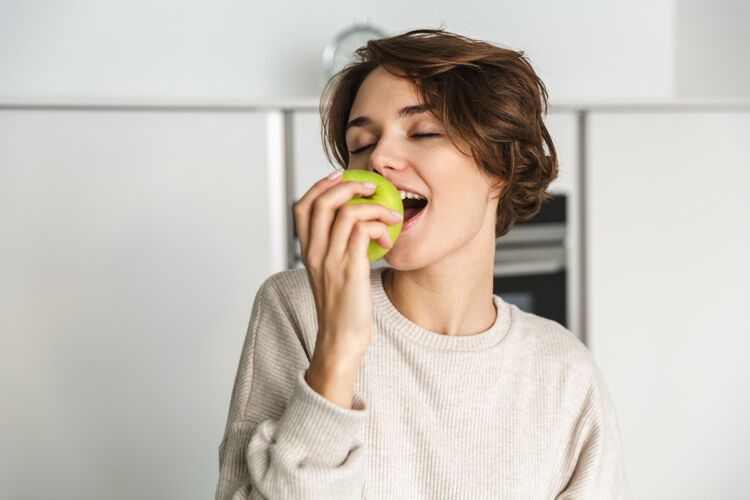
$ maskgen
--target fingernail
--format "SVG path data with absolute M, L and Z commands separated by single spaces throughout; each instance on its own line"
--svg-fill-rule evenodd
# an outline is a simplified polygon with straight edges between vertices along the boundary
M 363 182 L 362 185 L 367 189 L 372 189 L 376 188 L 376 185 L 374 183 L 370 182 Z
M 334 180 L 338 178 L 343 175 L 343 171 L 339 170 L 337 171 L 336 171 L 327 176 L 327 179 L 330 180 Z
M 403 214 L 399 213 L 400 212 L 393 210 L 391 213 L 400 220 L 403 218 Z

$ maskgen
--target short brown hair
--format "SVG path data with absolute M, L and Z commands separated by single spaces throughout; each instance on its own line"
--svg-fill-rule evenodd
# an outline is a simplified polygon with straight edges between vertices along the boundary
M 350 156 L 345 142 L 346 124 L 358 89 L 368 74 L 379 66 L 395 76 L 408 79 L 416 86 L 421 100 L 433 108 L 433 114 L 442 121 L 452 141 L 454 136 L 467 143 L 476 162 L 491 179 L 498 179 L 493 186 L 500 188 L 495 233 L 496 238 L 505 235 L 517 220 L 528 220 L 536 214 L 550 195 L 545 189 L 557 176 L 558 168 L 556 151 L 541 115 L 547 113 L 547 90 L 523 53 L 499 47 L 488 42 L 471 39 L 439 29 L 419 29 L 390 37 L 372 40 L 356 51 L 357 60 L 344 68 L 328 81 L 323 90 L 320 103 L 323 148 L 328 159 L 332 163 L 331 155 L 346 170 Z M 550 155 L 545 154 L 545 143 Z

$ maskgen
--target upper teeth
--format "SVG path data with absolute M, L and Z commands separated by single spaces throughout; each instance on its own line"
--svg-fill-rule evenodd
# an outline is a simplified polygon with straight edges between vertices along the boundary
M 399 193 L 402 200 L 406 198 L 415 199 L 420 199 L 424 200 L 425 198 L 422 196 L 418 194 L 402 190 L 400 190 Z

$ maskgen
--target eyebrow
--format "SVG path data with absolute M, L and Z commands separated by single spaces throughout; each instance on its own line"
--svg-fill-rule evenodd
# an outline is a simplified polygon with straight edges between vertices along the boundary
M 421 113 L 434 109 L 434 106 L 423 104 L 421 105 L 407 106 L 401 109 L 398 114 L 401 118 Z M 366 116 L 360 116 L 350 121 L 347 125 L 345 131 L 348 131 L 351 127 L 364 126 L 372 124 L 372 120 Z

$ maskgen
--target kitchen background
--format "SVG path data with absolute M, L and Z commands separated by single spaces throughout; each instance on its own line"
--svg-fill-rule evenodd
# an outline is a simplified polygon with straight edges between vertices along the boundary
M 750 347 L 750 328 L 742 313 L 750 300 L 750 66 L 749 3 L 740 1 L 572 1 L 498 2 L 462 1 L 303 2 L 177 1 L 0 0 L 0 453 L 0 499 L 212 499 L 218 472 L 218 448 L 224 429 L 231 390 L 256 290 L 269 275 L 295 264 L 289 205 L 331 169 L 321 151 L 317 103 L 325 78 L 320 57 L 327 43 L 361 17 L 390 35 L 419 27 L 438 27 L 524 51 L 547 86 L 551 107 L 547 122 L 560 156 L 560 177 L 550 189 L 563 200 L 564 224 L 546 225 L 565 272 L 565 324 L 590 348 L 607 382 L 617 408 L 630 487 L 636 499 L 748 499 L 747 452 L 750 447 L 750 374 L 745 359 Z M 497 276 L 520 264 L 499 239 Z M 519 302 L 546 288 L 525 284 L 514 295 Z M 507 236 L 523 240 L 529 227 Z

